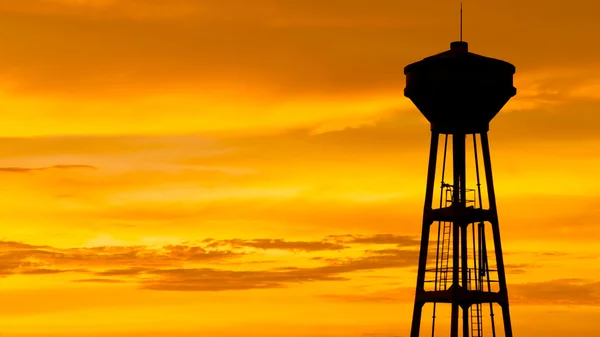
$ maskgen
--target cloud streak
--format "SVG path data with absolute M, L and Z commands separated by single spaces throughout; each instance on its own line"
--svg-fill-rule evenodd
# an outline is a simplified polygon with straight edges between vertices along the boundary
M 226 246 L 235 247 L 233 248 L 249 247 L 267 250 L 268 249 L 272 249 L 309 252 L 333 250 L 341 250 L 349 247 L 338 243 L 324 242 L 292 241 L 286 241 L 282 239 L 265 239 L 245 240 L 236 239 L 232 240 L 212 241 L 206 246 L 212 248 Z
M 40 171 L 57 170 L 95 170 L 99 168 L 89 165 L 54 165 L 52 166 L 36 168 L 14 167 L 0 167 L 0 172 L 9 173 L 28 173 Z
M 414 265 L 418 252 L 413 249 L 391 249 L 350 257 L 343 253 L 340 258 L 323 259 L 320 266 L 310 267 L 280 266 L 267 269 L 247 270 L 236 270 L 237 263 L 229 264 L 232 269 L 223 269 L 224 262 L 234 261 L 246 256 L 261 257 L 260 251 L 273 250 L 281 250 L 298 253 L 312 253 L 332 250 L 337 251 L 360 248 L 361 242 L 348 243 L 347 239 L 356 236 L 344 236 L 344 244 L 333 242 L 330 236 L 322 241 L 287 241 L 280 239 L 266 239 L 244 240 L 239 239 L 221 240 L 207 239 L 198 244 L 165 245 L 160 247 L 130 246 L 114 246 L 60 249 L 49 246 L 36 246 L 13 242 L 0 242 L 1 251 L 0 258 L 3 268 L 2 272 L 3 276 L 18 275 L 33 275 L 67 273 L 77 273 L 91 275 L 94 277 L 80 278 L 74 282 L 92 283 L 96 281 L 103 283 L 126 281 L 137 283 L 144 289 L 190 291 L 212 291 L 285 287 L 297 283 L 324 281 L 341 281 L 349 279 L 347 274 L 359 271 L 409 267 Z M 390 236 L 382 243 L 379 236 L 372 236 L 372 241 L 381 244 L 389 244 L 394 236 Z M 364 241 L 369 242 L 370 237 L 360 237 Z
M 229 271 L 213 269 L 166 269 L 149 272 L 159 278 L 143 282 L 142 289 L 182 291 L 211 291 L 286 287 L 291 284 L 321 281 L 349 281 L 347 274 L 354 272 L 392 268 L 403 268 L 413 266 L 419 252 L 414 251 L 394 250 L 375 256 L 368 256 L 350 259 L 330 260 L 329 264 L 324 266 L 311 268 L 302 268 L 290 267 L 277 269 L 256 271 Z
M 572 279 L 556 279 L 542 282 L 530 282 L 522 284 L 515 284 L 510 287 L 510 292 L 511 300 L 515 303 L 529 305 L 577 305 L 596 306 L 600 305 L 600 281 L 596 280 Z
M 336 239 L 350 244 L 394 244 L 400 247 L 415 247 L 420 245 L 420 239 L 413 236 L 398 235 L 388 234 L 375 234 L 377 235 L 369 236 L 346 235 L 344 236 L 331 236 L 332 239 Z
M 319 241 L 288 241 L 281 239 L 228 239 L 224 240 L 206 239 L 193 243 L 156 246 L 114 246 L 79 248 L 59 248 L 7 241 L 0 241 L 0 272 L 3 277 L 14 275 L 74 275 L 72 283 L 123 284 L 128 283 L 141 289 L 161 291 L 190 292 L 213 292 L 285 288 L 304 283 L 327 282 L 347 282 L 353 278 L 353 273 L 391 269 L 404 269 L 413 273 L 418 256 L 415 237 L 401 235 L 379 234 L 375 235 L 330 235 Z M 519 305 L 576 305 L 595 306 L 600 305 L 600 282 L 592 280 L 572 279 L 558 279 L 533 283 L 517 283 L 509 285 L 512 303 Z M 401 287 L 347 294 L 341 293 L 320 295 L 322 299 L 340 302 L 406 303 L 413 301 L 414 286 Z M 287 251 L 294 254 L 309 254 L 305 259 L 313 261 L 311 266 L 293 266 L 286 261 L 271 261 L 264 251 Z M 528 270 L 544 266 L 525 263 L 506 265 L 511 274 L 521 274 Z M 338 256 L 321 257 L 311 254 L 336 251 Z M 260 266 L 261 259 L 274 265 L 270 267 L 247 268 L 251 265 Z M 253 263 L 243 265 L 244 258 L 250 258 Z M 379 249 L 368 249 L 374 245 L 383 247 Z

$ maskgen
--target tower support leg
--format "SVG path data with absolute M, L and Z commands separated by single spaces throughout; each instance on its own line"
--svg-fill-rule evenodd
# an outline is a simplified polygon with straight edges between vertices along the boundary
M 469 321 L 469 311 L 470 307 L 466 305 L 465 304 L 462 308 L 463 316 L 463 337 L 468 337 L 470 336 Z
M 468 254 L 467 225 L 463 224 L 460 229 L 461 229 L 461 246 L 462 278 L 462 284 L 463 290 L 468 290 L 468 268 L 467 270 L 468 262 Z M 469 308 L 467 305 L 463 305 L 462 308 L 463 315 L 462 319 L 463 327 L 463 337 L 469 337 Z
M 461 253 L 461 243 L 466 244 L 465 240 L 461 239 L 462 230 L 460 220 L 464 209 L 466 192 L 464 179 L 465 175 L 465 134 L 452 134 L 453 148 L 453 164 L 454 188 L 452 206 L 454 215 L 453 228 L 453 268 L 453 291 L 457 299 L 461 290 L 459 274 L 461 275 L 460 263 L 464 261 L 460 259 Z M 458 337 L 459 329 L 459 303 L 453 302 L 451 314 L 451 332 L 450 337 Z M 462 280 L 465 276 L 463 269 Z
M 512 329 L 511 319 L 508 302 L 506 302 L 500 307 L 502 307 L 503 319 L 505 333 L 505 337 L 511 337 L 513 336 Z
M 419 337 L 422 310 L 424 304 L 421 300 L 419 294 L 424 291 L 425 275 L 429 240 L 430 228 L 432 222 L 430 219 L 430 213 L 432 209 L 435 174 L 439 137 L 439 133 L 433 131 L 431 136 L 429 162 L 427 180 L 424 209 L 419 261 L 417 276 L 417 281 L 413 317 L 410 337 Z
M 502 309 L 505 334 L 505 337 L 512 337 L 512 328 L 508 300 L 508 295 L 502 248 L 499 226 L 497 209 L 495 193 L 492 173 L 491 158 L 487 133 L 482 133 L 481 138 L 482 148 L 489 201 L 489 208 L 492 214 L 492 220 L 491 222 L 496 259 L 499 284 L 499 291 L 502 295 L 502 303 L 500 303 Z
M 451 306 L 452 306 L 451 313 L 451 337 L 458 337 L 459 326 L 458 326 L 459 306 L 457 303 L 452 303 Z

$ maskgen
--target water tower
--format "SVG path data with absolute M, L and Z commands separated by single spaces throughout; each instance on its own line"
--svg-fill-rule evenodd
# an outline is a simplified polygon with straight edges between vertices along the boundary
M 405 94 L 416 106 L 431 124 L 431 140 L 415 300 L 410 337 L 419 337 L 424 304 L 432 303 L 433 311 L 431 326 L 432 336 L 449 336 L 436 330 L 436 315 L 440 314 L 438 304 L 443 303 L 450 306 L 449 337 L 458 337 L 460 329 L 463 337 L 497 336 L 497 331 L 503 330 L 506 337 L 512 337 L 508 297 L 487 132 L 492 119 L 516 92 L 513 82 L 515 67 L 509 63 L 469 52 L 467 42 L 451 42 L 450 50 L 424 59 L 405 67 L 406 81 Z M 502 312 L 502 324 L 495 324 L 494 307 Z M 434 202 L 436 185 L 439 190 L 439 199 Z M 469 172 L 471 181 L 466 180 Z M 491 232 L 491 239 L 485 236 Z

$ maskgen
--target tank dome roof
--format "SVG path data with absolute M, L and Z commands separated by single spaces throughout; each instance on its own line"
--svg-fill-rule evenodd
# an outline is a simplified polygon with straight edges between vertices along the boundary
M 462 66 L 483 71 L 496 71 L 515 73 L 515 66 L 505 61 L 484 56 L 469 52 L 468 49 L 468 43 L 463 41 L 451 42 L 451 46 L 450 50 L 425 58 L 423 60 L 410 64 L 404 68 L 404 73 L 406 74 L 410 72 L 422 70 L 430 68 L 449 66 Z

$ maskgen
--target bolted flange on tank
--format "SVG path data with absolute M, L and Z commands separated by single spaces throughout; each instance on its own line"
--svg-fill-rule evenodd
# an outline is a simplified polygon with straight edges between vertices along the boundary
M 429 57 L 405 67 L 404 72 L 406 76 L 406 87 L 404 91 L 405 96 L 411 100 L 431 124 L 432 131 L 453 134 L 465 134 L 487 132 L 489 128 L 489 123 L 502 108 L 516 93 L 516 89 L 513 85 L 513 76 L 515 72 L 515 66 L 505 61 L 486 57 L 468 52 L 468 45 L 465 41 L 451 42 L 451 47 L 448 51 Z

